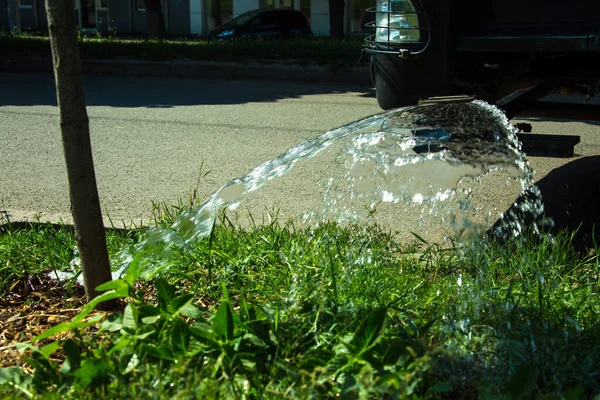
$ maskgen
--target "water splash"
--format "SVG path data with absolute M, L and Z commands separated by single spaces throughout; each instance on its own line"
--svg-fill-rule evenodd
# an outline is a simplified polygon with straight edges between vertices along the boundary
M 290 149 L 279 157 L 261 164 L 244 177 L 232 180 L 215 192 L 195 211 L 181 214 L 171 228 L 152 228 L 147 239 L 137 247 L 137 253 L 160 254 L 160 263 L 168 263 L 170 249 L 184 247 L 210 234 L 219 213 L 224 209 L 236 210 L 241 202 L 259 204 L 270 202 L 273 208 L 293 209 L 303 224 L 318 224 L 326 220 L 352 224 L 365 222 L 385 225 L 400 235 L 415 233 L 432 241 L 467 240 L 484 234 L 518 196 L 528 195 L 529 200 L 522 206 L 537 217 L 543 210 L 541 200 L 533 188 L 533 174 L 522 152 L 514 130 L 500 110 L 482 101 L 467 103 L 430 104 L 406 107 L 366 118 L 327 132 Z M 516 217 L 509 218 L 494 226 L 494 233 L 505 238 L 521 235 L 524 228 L 522 221 Z M 134 254 L 122 253 L 120 263 L 125 268 Z M 291 178 L 273 181 L 274 189 L 257 191 L 268 183 L 286 175 Z M 306 197 L 320 198 L 320 206 L 310 202 L 303 203 Z M 251 196 L 258 193 L 257 199 Z

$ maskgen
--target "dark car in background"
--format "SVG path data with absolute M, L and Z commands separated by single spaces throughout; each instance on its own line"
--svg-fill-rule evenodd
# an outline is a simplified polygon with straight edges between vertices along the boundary
M 416 103 L 421 98 L 459 94 L 474 95 L 491 103 L 537 101 L 556 91 L 582 94 L 588 99 L 600 89 L 600 0 L 559 1 L 554 0 L 374 0 L 373 7 L 367 10 L 373 17 L 370 26 L 374 33 L 365 40 L 364 51 L 371 54 L 371 72 L 379 105 L 385 110 Z
M 289 9 L 257 9 L 242 14 L 210 32 L 209 36 L 209 40 L 216 41 L 223 41 L 237 39 L 249 39 L 258 38 L 265 39 L 288 38 L 312 36 L 310 26 L 308 21 L 304 14 L 300 11 Z

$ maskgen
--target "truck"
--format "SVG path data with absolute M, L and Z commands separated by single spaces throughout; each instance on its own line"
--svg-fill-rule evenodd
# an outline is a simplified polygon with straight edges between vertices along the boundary
M 600 1 L 596 0 L 484 0 L 374 0 L 373 6 L 366 10 L 373 16 L 368 24 L 373 33 L 365 39 L 363 51 L 370 55 L 370 69 L 379 106 L 385 110 L 415 104 L 421 99 L 435 96 L 470 95 L 499 106 L 511 117 L 527 111 L 532 115 L 563 116 L 584 119 L 599 119 L 598 107 L 586 104 L 600 89 Z M 554 93 L 577 94 L 581 100 L 577 104 L 557 105 L 547 100 Z

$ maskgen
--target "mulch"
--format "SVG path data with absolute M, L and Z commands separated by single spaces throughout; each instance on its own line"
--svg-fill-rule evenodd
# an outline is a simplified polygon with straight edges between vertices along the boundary
M 86 302 L 84 288 L 78 284 L 73 285 L 67 292 L 63 283 L 42 275 L 24 276 L 21 280 L 14 282 L 10 288 L 0 295 L 0 367 L 17 366 L 23 366 L 27 370 L 29 369 L 22 359 L 22 355 L 16 348 L 16 343 L 31 343 L 31 339 L 48 329 L 60 323 L 71 319 L 78 313 Z M 69 337 L 72 333 L 66 332 L 53 338 L 33 344 L 40 347 L 47 343 L 57 339 Z M 51 357 L 58 359 L 62 358 L 59 353 Z

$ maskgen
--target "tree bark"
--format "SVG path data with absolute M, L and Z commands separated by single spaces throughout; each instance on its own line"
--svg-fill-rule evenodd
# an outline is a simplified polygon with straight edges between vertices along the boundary
M 164 39 L 166 35 L 165 28 L 164 20 L 162 10 L 162 5 L 161 0 L 144 0 L 146 9 L 147 23 L 148 36 L 151 38 Z
M 345 37 L 344 26 L 345 2 L 344 0 L 329 0 L 330 28 L 330 35 L 332 39 L 342 39 Z
M 8 16 L 9 29 L 12 34 L 20 34 L 21 32 L 20 12 L 19 8 L 20 0 L 7 0 Z
M 71 207 L 75 228 L 76 239 L 82 266 L 85 290 L 88 301 L 100 294 L 94 288 L 112 279 L 106 243 L 106 239 L 95 177 L 84 91 L 73 6 L 73 0 L 46 0 L 46 5 L 58 104 L 60 116 L 60 124 L 68 178 Z M 99 307 L 104 309 L 111 308 L 114 304 L 102 303 Z
M 211 12 L 215 28 L 221 25 L 222 25 L 221 8 L 220 0 L 211 0 L 212 2 Z

